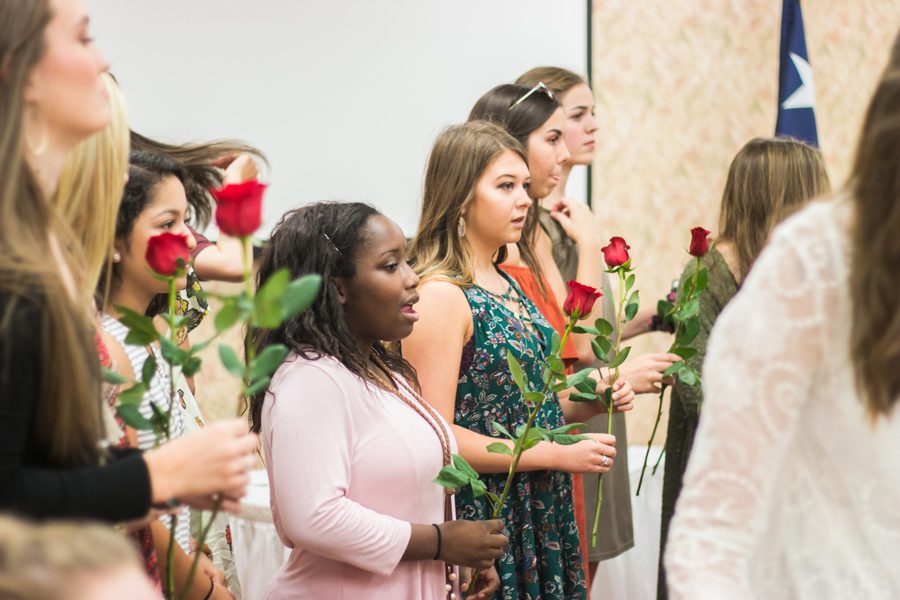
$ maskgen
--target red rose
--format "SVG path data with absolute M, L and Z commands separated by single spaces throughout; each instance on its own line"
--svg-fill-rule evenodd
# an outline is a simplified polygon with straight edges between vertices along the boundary
M 215 216 L 216 224 L 222 233 L 236 237 L 246 237 L 254 233 L 261 226 L 262 197 L 267 186 L 254 179 L 234 184 L 229 184 L 222 188 L 210 190 L 217 201 L 217 206 Z
M 563 312 L 568 316 L 574 316 L 580 319 L 589 315 L 597 299 L 601 297 L 601 292 L 594 288 L 580 283 L 576 281 L 568 281 L 567 284 L 569 290 L 563 306 Z
M 711 232 L 701 227 L 694 227 L 691 231 L 692 239 L 690 244 L 689 253 L 693 256 L 700 257 L 706 254 L 709 248 L 709 242 L 708 237 Z
M 183 259 L 182 270 L 190 262 L 190 252 L 187 236 L 168 232 L 164 232 L 149 239 L 145 256 L 148 263 L 153 270 L 161 275 L 174 276 L 179 269 L 177 259 Z
M 610 239 L 610 244 L 602 248 L 605 262 L 610 269 L 620 266 L 626 263 L 630 259 L 628 252 L 630 248 L 622 237 L 617 236 Z

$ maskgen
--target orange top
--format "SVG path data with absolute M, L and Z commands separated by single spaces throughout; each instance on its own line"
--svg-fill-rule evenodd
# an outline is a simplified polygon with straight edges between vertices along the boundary
M 536 278 L 529 268 L 522 266 L 515 266 L 501 263 L 500 268 L 514 278 L 524 293 L 526 297 L 530 299 L 548 322 L 561 337 L 567 320 L 556 297 L 545 278 L 542 282 L 546 293 L 546 297 L 542 294 Z M 568 367 L 578 360 L 577 350 L 570 337 L 562 349 L 561 358 Z

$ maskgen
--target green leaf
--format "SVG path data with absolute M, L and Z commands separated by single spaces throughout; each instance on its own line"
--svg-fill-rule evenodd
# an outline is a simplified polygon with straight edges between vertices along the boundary
M 579 434 L 578 435 L 562 434 L 552 435 L 552 442 L 561 445 L 570 445 L 579 442 L 579 441 L 591 439 L 588 436 Z
M 696 371 L 687 365 L 683 365 L 681 369 L 678 371 L 678 375 L 679 381 L 687 385 L 692 386 L 696 385 L 699 381 L 698 375 Z
M 548 365 L 554 374 L 564 374 L 566 367 L 559 355 L 550 355 L 547 360 Z
M 700 329 L 700 322 L 699 317 L 696 316 L 682 322 L 682 327 L 681 332 L 676 341 L 679 344 L 683 345 L 691 343 L 699 333 Z
M 558 393 L 568 388 L 569 387 L 565 381 L 558 381 L 550 386 L 549 390 L 554 393 Z
M 601 397 L 595 393 L 588 393 L 579 391 L 573 393 L 569 395 L 569 400 L 575 402 L 594 402 L 598 401 Z
M 604 351 L 601 345 L 600 340 L 606 338 L 598 338 L 591 341 L 591 347 L 594 354 L 601 362 L 606 363 L 608 362 L 608 355 L 606 351 Z
M 596 390 L 598 383 L 593 377 L 589 377 L 574 387 L 579 391 L 586 393 L 596 393 Z
M 240 320 L 240 310 L 236 302 L 233 299 L 229 302 L 225 303 L 215 316 L 214 321 L 216 333 L 221 333 L 227 330 Z
M 529 391 L 525 375 L 519 362 L 511 351 L 507 350 L 506 355 L 507 362 L 510 370 L 511 375 L 518 388 L 524 393 Z
M 607 320 L 602 318 L 598 318 L 595 322 L 594 327 L 599 331 L 601 336 L 609 336 L 614 332 L 614 328 L 612 324 Z
M 533 437 L 529 436 L 529 439 L 523 440 L 522 445 L 522 450 L 523 452 L 534 447 L 541 441 L 541 437 Z
M 512 456 L 512 451 L 507 445 L 500 442 L 495 442 L 488 445 L 485 449 L 490 453 L 494 453 L 507 455 Z
M 634 274 L 630 274 L 626 279 L 625 284 L 625 288 L 626 292 L 632 288 L 634 284 L 635 280 L 635 276 Z
M 162 337 L 160 340 L 160 347 L 163 358 L 170 364 L 175 365 L 182 365 L 190 356 L 189 352 L 173 343 L 168 337 Z
M 627 302 L 625 309 L 625 320 L 630 321 L 634 318 L 638 311 L 639 307 L 639 291 L 635 290 Z
M 244 378 L 244 366 L 234 350 L 230 347 L 220 343 L 219 348 L 219 355 L 222 363 L 228 371 L 240 378 Z
M 517 439 L 502 425 L 496 421 L 492 421 L 492 425 L 495 430 L 509 439 L 514 441 Z
M 147 419 L 139 412 L 138 407 L 133 404 L 120 404 L 116 409 L 116 413 L 122 420 L 125 424 L 137 430 L 153 430 L 153 423 Z
M 169 413 L 153 402 L 149 402 L 150 406 L 152 410 L 153 414 L 152 418 L 150 419 L 154 431 L 159 435 L 165 434 L 166 426 L 169 420 Z
M 533 405 L 539 403 L 544 399 L 544 395 L 542 392 L 534 391 L 530 391 L 524 393 L 523 397 L 526 402 Z
M 470 479 L 469 483 L 471 487 L 473 493 L 473 497 L 476 498 L 483 496 L 486 492 L 486 486 L 481 480 L 477 479 Z
M 630 346 L 620 350 L 613 360 L 609 365 L 609 369 L 613 369 L 624 363 L 630 352 L 631 348 Z
M 554 354 L 558 352 L 561 344 L 561 340 L 559 334 L 554 330 L 552 334 L 551 341 L 551 354 Z
M 477 480 L 479 477 L 478 473 L 471 466 L 463 457 L 455 453 L 452 457 L 452 461 L 454 466 L 465 474 L 471 479 Z
M 282 322 L 282 304 L 281 300 L 290 283 L 290 272 L 286 267 L 275 272 L 258 291 L 254 304 L 254 322 L 258 327 L 266 329 L 274 329 L 280 326 Z
M 698 350 L 697 348 L 689 347 L 680 347 L 672 350 L 671 352 L 677 355 L 686 360 L 692 357 L 697 354 Z
M 286 320 L 294 317 L 310 307 L 318 294 L 321 284 L 321 276 L 316 274 L 304 276 L 290 283 L 281 298 L 282 318 Z
M 143 383 L 136 383 L 136 384 L 118 394 L 118 402 L 122 405 L 129 405 L 138 406 L 140 405 L 147 390 L 147 385 Z
M 580 325 L 576 325 L 572 329 L 573 333 L 580 334 L 589 334 L 595 336 L 600 335 L 600 332 L 595 327 Z
M 699 298 L 691 298 L 677 311 L 675 318 L 680 321 L 684 321 L 699 314 L 700 309 Z
M 280 365 L 290 350 L 285 345 L 279 344 L 273 344 L 265 348 L 254 360 L 250 367 L 248 376 L 251 380 L 255 380 L 263 376 L 271 376 Z
M 191 377 L 195 375 L 200 369 L 202 364 L 202 360 L 196 356 L 192 356 L 186 361 L 182 367 L 182 372 L 185 377 Z
M 693 293 L 698 294 L 704 291 L 708 284 L 708 269 L 702 266 L 696 274 L 695 279 L 695 283 Z
M 668 367 L 663 373 L 663 377 L 669 377 L 674 375 L 686 364 L 682 361 L 677 361 Z
M 613 390 L 612 386 L 608 386 L 604 391 L 603 395 L 604 401 L 608 406 L 612 406 L 612 400 Z
M 469 478 L 455 467 L 449 465 L 442 468 L 439 472 L 437 476 L 433 481 L 443 487 L 450 489 L 457 489 L 469 483 Z
M 142 366 L 141 381 L 149 388 L 151 382 L 153 377 L 156 373 L 157 362 L 155 356 L 149 353 Z
M 252 382 L 252 384 L 248 387 L 244 393 L 247 397 L 252 396 L 266 388 L 269 384 L 272 379 L 268 376 L 264 376 Z
M 101 367 L 102 377 L 104 382 L 116 385 L 121 385 L 127 383 L 130 381 L 117 372 L 111 369 L 105 367 Z
M 555 435 L 564 434 L 574 429 L 587 427 L 585 423 L 570 423 L 563 426 L 549 430 L 548 433 L 550 435 Z
M 144 346 L 156 340 L 159 336 L 151 318 L 123 306 L 117 305 L 114 308 L 119 312 L 120 316 L 119 320 L 129 331 L 125 339 L 125 344 L 132 345 Z
M 582 369 L 572 375 L 568 377 L 566 383 L 567 387 L 576 387 L 581 383 L 588 379 L 592 374 L 596 372 L 595 368 L 590 367 L 588 368 Z
M 500 503 L 500 497 L 496 494 L 486 490 L 485 494 L 490 504 L 492 512 L 495 511 Z

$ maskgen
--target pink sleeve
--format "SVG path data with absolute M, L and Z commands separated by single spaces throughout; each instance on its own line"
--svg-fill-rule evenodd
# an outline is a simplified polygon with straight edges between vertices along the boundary
M 345 562 L 362 569 L 382 575 L 390 575 L 401 559 L 411 536 L 411 523 L 375 512 L 348 498 L 354 438 L 353 412 L 343 386 L 320 366 L 299 361 L 283 366 L 283 372 L 276 374 L 265 403 L 271 404 L 263 423 L 269 461 L 272 501 L 283 535 L 294 544 L 324 557 Z

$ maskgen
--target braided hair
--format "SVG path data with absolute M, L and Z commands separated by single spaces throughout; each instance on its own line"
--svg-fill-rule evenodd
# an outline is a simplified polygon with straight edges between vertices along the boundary
M 355 337 L 349 330 L 334 278 L 352 279 L 356 273 L 356 262 L 367 241 L 367 224 L 370 218 L 382 214 L 371 206 L 363 203 L 319 202 L 287 212 L 275 227 L 261 257 L 257 278 L 257 290 L 280 269 L 288 267 L 292 279 L 309 274 L 319 274 L 322 278 L 321 290 L 310 308 L 273 330 L 256 329 L 250 337 L 258 356 L 269 345 L 284 344 L 291 351 L 308 360 L 329 356 L 339 361 L 350 371 L 365 381 L 370 381 L 369 355 L 360 350 Z M 370 350 L 393 372 L 399 374 L 418 390 L 418 382 L 414 369 L 407 361 L 377 341 Z M 251 431 L 260 432 L 262 411 L 266 390 L 262 390 L 251 397 L 249 403 Z

